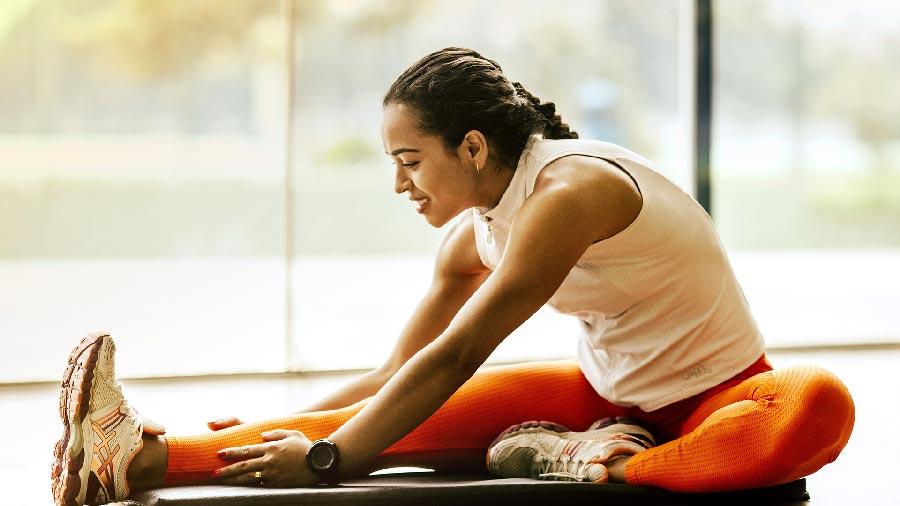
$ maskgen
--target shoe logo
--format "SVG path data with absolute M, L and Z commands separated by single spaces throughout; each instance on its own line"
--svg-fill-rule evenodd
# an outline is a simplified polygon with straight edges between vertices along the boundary
M 632 443 L 643 447 L 648 449 L 653 446 L 652 442 L 647 439 L 646 436 L 639 434 L 634 434 L 620 433 L 614 435 L 607 440 L 611 442 L 614 441 L 623 441 L 628 443 Z
M 565 454 L 572 458 L 576 457 L 578 451 L 585 445 L 585 441 L 579 440 L 569 440 L 564 447 L 561 454 Z
M 127 417 L 118 409 L 91 422 L 92 429 L 96 437 L 93 446 L 92 471 L 97 477 L 107 496 L 115 498 L 114 473 L 113 465 L 115 458 L 121 449 L 119 444 L 111 445 L 114 441 L 116 436 L 115 428 Z

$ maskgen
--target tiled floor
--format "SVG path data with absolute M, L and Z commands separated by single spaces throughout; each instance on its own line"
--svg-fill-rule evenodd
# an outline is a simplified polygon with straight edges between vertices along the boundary
M 843 379 L 853 393 L 857 406 L 856 428 L 848 446 L 837 461 L 808 478 L 808 487 L 815 506 L 844 505 L 900 505 L 896 482 L 900 461 L 900 441 L 894 432 L 900 413 L 895 390 L 900 383 L 900 348 L 874 350 L 855 350 L 808 352 L 770 352 L 769 357 L 777 367 L 801 363 L 817 364 L 829 369 Z M 306 378 L 254 377 L 130 381 L 126 385 L 126 391 L 132 403 L 140 408 L 143 413 L 166 424 L 171 433 L 191 433 L 205 430 L 206 420 L 228 415 L 236 415 L 246 420 L 260 419 L 303 408 L 306 403 L 325 394 L 348 378 L 340 375 L 320 375 Z M 0 429 L 5 436 L 3 443 L 5 458 L 0 461 L 0 483 L 6 492 L 2 504 L 27 506 L 52 503 L 49 488 L 50 455 L 61 428 L 57 413 L 56 386 L 44 385 L 0 387 Z

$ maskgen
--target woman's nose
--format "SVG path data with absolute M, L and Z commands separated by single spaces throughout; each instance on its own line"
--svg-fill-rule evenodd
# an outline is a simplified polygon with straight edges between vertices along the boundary
M 398 164 L 395 175 L 395 193 L 401 194 L 411 188 L 411 182 L 408 177 L 403 167 Z

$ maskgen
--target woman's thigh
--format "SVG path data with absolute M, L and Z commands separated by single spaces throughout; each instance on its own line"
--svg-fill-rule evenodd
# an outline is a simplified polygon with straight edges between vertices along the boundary
M 582 431 L 599 418 L 624 415 L 625 410 L 600 397 L 587 381 L 574 360 L 535 362 L 487 368 L 478 372 L 457 391 L 439 410 L 416 429 L 396 444 L 387 449 L 385 453 L 402 453 L 417 449 L 486 449 L 497 435 L 512 425 L 531 420 L 551 421 L 577 431 Z

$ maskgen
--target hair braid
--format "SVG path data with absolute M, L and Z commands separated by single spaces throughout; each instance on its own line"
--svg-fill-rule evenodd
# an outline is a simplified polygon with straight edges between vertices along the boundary
M 517 93 L 528 101 L 529 105 L 539 112 L 546 122 L 544 126 L 543 134 L 545 138 L 552 139 L 573 139 L 578 138 L 577 132 L 571 130 L 568 124 L 563 122 L 560 114 L 557 113 L 555 103 L 551 102 L 542 102 L 541 99 L 532 94 L 528 91 L 518 82 L 512 82 Z

